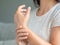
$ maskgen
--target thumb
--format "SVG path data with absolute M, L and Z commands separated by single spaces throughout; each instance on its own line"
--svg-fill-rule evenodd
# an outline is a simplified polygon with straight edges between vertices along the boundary
M 26 14 L 26 18 L 28 18 L 30 14 L 31 8 L 32 7 L 28 7 Z

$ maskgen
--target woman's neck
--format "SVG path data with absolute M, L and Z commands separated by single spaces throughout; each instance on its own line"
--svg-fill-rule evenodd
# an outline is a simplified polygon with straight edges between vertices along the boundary
M 40 0 L 40 5 L 37 15 L 39 16 L 45 13 L 52 7 L 53 7 L 53 4 L 54 6 L 57 2 L 53 0 Z
M 54 0 L 40 0 L 40 8 L 42 9 L 43 8 L 50 7 L 56 3 L 56 1 Z

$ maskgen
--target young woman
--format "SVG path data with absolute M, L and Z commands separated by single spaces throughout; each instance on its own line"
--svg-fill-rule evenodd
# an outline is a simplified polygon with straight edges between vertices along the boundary
M 60 4 L 58 0 L 33 0 L 34 2 L 38 7 L 39 8 L 37 8 L 31 12 L 31 13 L 30 15 L 31 7 L 29 7 L 26 9 L 25 10 L 25 5 L 23 5 L 19 6 L 14 16 L 14 20 L 16 24 L 16 32 L 17 36 L 16 37 L 18 45 L 60 45 Z

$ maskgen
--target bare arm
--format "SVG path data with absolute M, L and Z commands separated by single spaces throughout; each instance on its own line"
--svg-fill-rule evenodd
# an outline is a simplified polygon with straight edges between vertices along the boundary
M 55 27 L 51 29 L 51 34 L 50 39 L 50 43 L 44 40 L 33 32 L 31 30 L 27 28 L 22 30 L 23 31 L 25 31 L 29 33 L 28 37 L 27 35 L 29 41 L 31 44 L 32 45 L 60 45 L 60 39 L 59 41 L 60 37 L 60 27 Z
M 50 41 L 52 45 L 60 45 L 60 26 L 58 27 L 56 27 L 52 28 L 51 33 L 51 40 Z
M 32 43 L 34 45 L 50 45 L 52 44 L 44 40 L 40 37 L 30 30 L 30 34 L 28 38 L 31 44 Z
M 32 44 L 37 45 L 60 45 L 60 39 L 59 41 L 60 37 L 60 27 L 54 27 L 56 28 L 52 28 L 51 31 L 51 36 L 50 40 L 51 38 L 50 42 L 52 43 L 50 43 L 44 40 L 31 31 L 30 30 L 31 35 L 29 35 L 29 39 Z
M 27 45 L 27 42 L 25 41 L 19 41 L 18 45 Z

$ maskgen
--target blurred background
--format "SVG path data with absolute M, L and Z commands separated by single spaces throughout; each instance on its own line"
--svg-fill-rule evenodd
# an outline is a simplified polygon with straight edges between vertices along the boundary
M 15 12 L 18 6 L 22 4 L 25 4 L 27 7 L 30 6 L 32 7 L 32 10 L 35 9 L 33 2 L 33 0 L 0 0 L 0 41 L 4 40 L 2 41 L 9 40 L 14 40 L 15 38 L 15 28 L 13 18 Z

